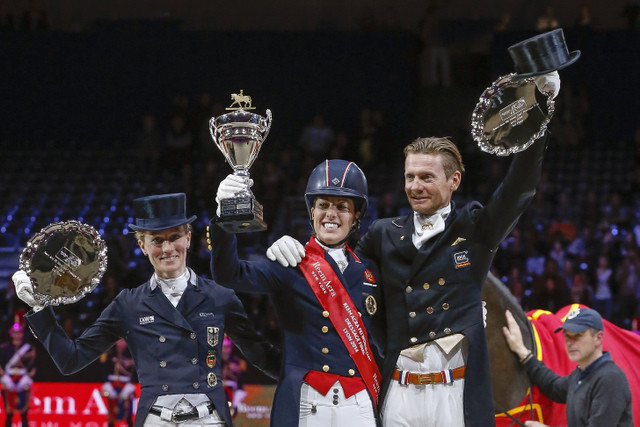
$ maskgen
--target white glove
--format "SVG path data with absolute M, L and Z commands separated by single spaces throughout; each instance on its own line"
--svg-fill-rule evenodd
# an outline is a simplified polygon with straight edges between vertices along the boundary
M 31 387 L 33 383 L 33 379 L 28 375 L 23 375 L 16 385 L 16 390 L 20 391 L 29 390 Z
M 294 267 L 305 257 L 305 250 L 302 244 L 292 237 L 287 235 L 285 235 L 273 243 L 266 251 L 266 256 L 272 261 L 278 261 L 284 268 L 289 266 Z
M 559 75 L 557 71 L 553 71 L 553 72 L 535 77 L 535 83 L 538 90 L 543 93 L 550 92 L 552 93 L 552 99 L 556 98 L 559 92 L 560 88 L 560 80 Z
M 12 380 L 10 376 L 6 373 L 0 378 L 0 382 L 3 386 L 5 390 L 10 391 L 14 391 L 15 389 L 15 385 Z
M 483 300 L 482 302 L 483 320 L 484 327 L 486 330 L 487 322 L 486 324 L 487 318 L 487 312 L 486 305 L 486 301 Z
M 33 295 L 33 286 L 29 277 L 24 270 L 18 270 L 13 274 L 12 279 L 16 290 L 16 294 L 18 297 L 20 299 L 36 311 L 40 311 L 43 307 L 38 304 Z
M 253 184 L 253 180 L 232 174 L 229 174 L 219 185 L 215 199 L 217 204 L 216 215 L 221 216 L 220 200 L 227 199 L 234 197 L 238 193 L 249 189 Z
M 117 394 L 117 393 L 111 383 L 110 381 L 103 383 L 101 390 L 104 397 L 112 399 L 116 398 Z
M 119 399 L 124 400 L 128 400 L 128 399 L 133 397 L 135 390 L 135 385 L 129 382 L 124 386 L 119 395 Z

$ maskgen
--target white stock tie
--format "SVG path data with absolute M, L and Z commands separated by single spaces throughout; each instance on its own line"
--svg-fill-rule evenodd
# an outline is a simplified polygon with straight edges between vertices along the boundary
M 422 216 L 414 215 L 414 221 L 415 231 L 412 236 L 412 241 L 415 247 L 418 249 L 427 241 L 434 236 L 445 230 L 445 222 L 440 212 L 426 218 Z

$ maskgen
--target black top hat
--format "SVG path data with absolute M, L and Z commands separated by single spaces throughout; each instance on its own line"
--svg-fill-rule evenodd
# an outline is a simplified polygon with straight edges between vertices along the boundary
M 186 195 L 183 193 L 174 193 L 170 194 L 155 195 L 134 199 L 133 204 L 135 216 L 135 224 L 129 224 L 130 228 L 135 231 L 155 231 L 168 229 L 194 221 L 197 217 L 196 215 L 186 219 Z
M 579 50 L 569 53 L 565 40 L 563 30 L 559 28 L 533 37 L 512 45 L 508 49 L 514 63 L 518 78 L 519 77 L 525 78 L 549 73 L 553 71 L 562 69 L 572 64 L 579 58 L 581 53 Z

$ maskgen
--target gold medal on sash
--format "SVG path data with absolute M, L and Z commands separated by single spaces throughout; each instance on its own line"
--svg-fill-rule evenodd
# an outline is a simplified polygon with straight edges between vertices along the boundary
M 372 295 L 368 295 L 365 300 L 365 306 L 366 310 L 369 315 L 373 315 L 376 313 L 377 309 L 377 303 L 375 299 Z

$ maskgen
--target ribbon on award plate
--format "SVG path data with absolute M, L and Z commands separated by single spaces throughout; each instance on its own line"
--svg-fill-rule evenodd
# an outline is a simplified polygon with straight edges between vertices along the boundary
M 107 248 L 99 233 L 92 227 L 77 221 L 74 220 L 50 224 L 34 235 L 27 243 L 20 257 L 19 265 L 21 270 L 25 271 L 30 278 L 34 289 L 34 297 L 40 306 L 68 304 L 75 303 L 94 290 L 99 283 L 107 267 Z

